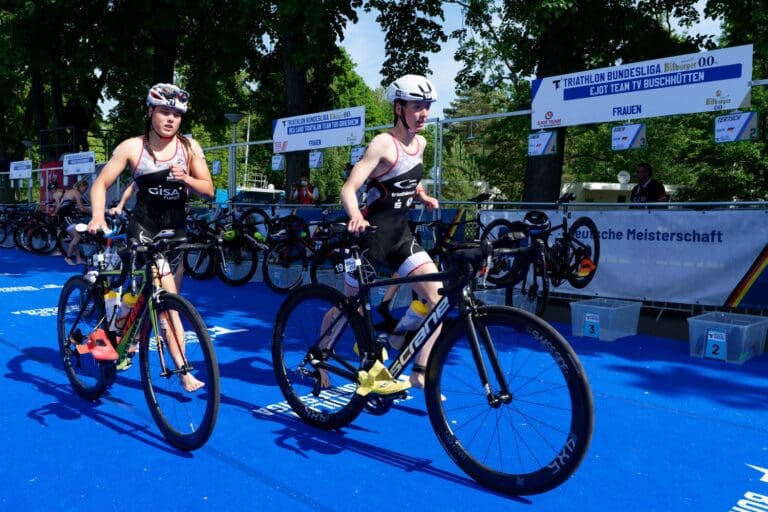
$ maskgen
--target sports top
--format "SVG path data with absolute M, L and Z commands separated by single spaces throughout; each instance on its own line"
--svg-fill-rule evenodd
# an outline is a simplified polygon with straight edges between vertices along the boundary
M 142 149 L 138 162 L 133 172 L 133 177 L 137 190 L 137 200 L 132 216 L 133 220 L 146 227 L 155 226 L 158 230 L 168 228 L 180 229 L 185 227 L 186 219 L 185 209 L 188 193 L 185 185 L 181 182 L 174 180 L 170 174 L 170 166 L 175 165 L 182 167 L 187 174 L 189 170 L 188 156 L 185 152 L 183 146 L 177 139 L 175 153 L 167 160 L 155 160 L 149 152 L 145 140 Z
M 424 146 L 417 140 L 418 147 L 415 152 L 409 153 L 400 141 L 390 133 L 397 152 L 396 160 L 392 166 L 384 173 L 378 176 L 369 178 L 366 193 L 366 205 L 364 215 L 369 222 L 384 217 L 401 217 L 407 221 L 407 215 L 415 194 L 416 188 L 423 177 L 423 158 Z

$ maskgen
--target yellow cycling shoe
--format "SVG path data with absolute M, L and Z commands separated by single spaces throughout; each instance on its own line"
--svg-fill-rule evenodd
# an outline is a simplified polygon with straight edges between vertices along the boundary
M 401 381 L 394 379 L 386 367 L 381 362 L 377 360 L 371 368 L 367 371 L 358 371 L 358 388 L 356 393 L 362 396 L 366 396 L 370 393 L 385 395 L 397 394 L 410 388 L 411 384 L 407 381 Z

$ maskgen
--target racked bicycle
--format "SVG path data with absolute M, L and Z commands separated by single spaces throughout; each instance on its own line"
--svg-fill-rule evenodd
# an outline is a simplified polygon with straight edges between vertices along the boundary
M 562 483 L 574 472 L 586 454 L 593 428 L 593 404 L 588 380 L 574 351 L 560 334 L 542 319 L 521 310 L 503 306 L 483 306 L 474 300 L 471 283 L 480 268 L 504 254 L 523 256 L 533 248 L 505 248 L 514 237 L 512 233 L 495 242 L 484 242 L 457 247 L 448 254 L 447 270 L 436 274 L 369 281 L 355 240 L 349 242 L 350 256 L 338 270 L 355 273 L 360 286 L 358 294 L 348 297 L 328 286 L 317 284 L 293 290 L 282 304 L 275 322 L 272 347 L 273 365 L 279 387 L 294 412 L 306 422 L 323 429 L 336 429 L 351 423 L 364 409 L 382 415 L 402 393 L 379 395 L 370 381 L 391 350 L 374 331 L 369 295 L 371 288 L 429 280 L 444 281 L 440 301 L 408 338 L 388 367 L 389 374 L 398 379 L 420 348 L 442 327 L 426 366 L 425 398 L 432 427 L 445 451 L 460 468 L 484 486 L 512 495 L 546 492 Z
M 94 235 L 98 249 L 93 261 L 98 263 L 85 274 L 73 276 L 63 286 L 58 302 L 57 329 L 59 348 L 66 374 L 75 392 L 84 399 L 96 400 L 115 382 L 118 370 L 128 367 L 135 352 L 139 352 L 139 367 L 144 395 L 156 424 L 170 444 L 181 450 L 194 450 L 204 445 L 214 430 L 220 398 L 219 370 L 207 328 L 199 314 L 187 299 L 160 288 L 155 276 L 166 251 L 198 248 L 176 237 L 172 230 L 163 230 L 147 243 L 133 242 L 122 258 L 120 269 L 114 268 L 104 258 L 106 242 L 102 235 Z M 120 319 L 114 296 L 125 284 L 129 297 L 123 299 L 124 305 L 130 298 L 136 302 L 126 317 Z M 189 392 L 184 383 L 189 374 L 205 385 Z M 86 227 L 81 224 L 79 231 L 84 232 Z M 137 258 L 145 260 L 137 266 Z

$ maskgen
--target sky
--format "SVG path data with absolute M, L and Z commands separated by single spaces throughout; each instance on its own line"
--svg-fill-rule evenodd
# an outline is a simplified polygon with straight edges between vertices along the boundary
M 379 87 L 383 78 L 379 71 L 385 59 L 384 35 L 380 26 L 376 21 L 377 10 L 367 13 L 361 9 L 358 13 L 359 20 L 357 24 L 348 24 L 344 40 L 339 42 L 347 51 L 357 66 L 356 71 L 370 88 Z M 456 97 L 455 77 L 461 68 L 461 64 L 453 60 L 453 56 L 458 46 L 456 40 L 450 39 L 442 45 L 440 53 L 429 54 L 429 67 L 433 73 L 428 76 L 438 90 L 438 103 L 431 109 L 430 116 L 443 118 L 443 108 L 447 108 Z M 444 4 L 445 18 L 442 31 L 448 34 L 462 26 L 461 8 L 454 4 Z
M 385 59 L 384 36 L 380 26 L 376 21 L 376 10 L 366 14 L 361 8 L 358 13 L 359 20 L 357 24 L 349 24 L 345 32 L 345 39 L 339 43 L 347 50 L 357 67 L 356 71 L 370 88 L 375 88 L 381 85 L 382 76 L 379 71 Z M 449 107 L 451 102 L 456 98 L 456 88 L 455 77 L 462 66 L 452 58 L 458 46 L 456 40 L 450 39 L 442 46 L 440 53 L 429 54 L 429 67 L 433 73 L 427 77 L 436 85 L 439 100 L 430 113 L 431 117 L 444 118 L 443 109 Z M 462 26 L 462 12 L 460 7 L 455 4 L 444 4 L 445 18 L 443 25 L 443 31 L 448 34 Z M 719 34 L 719 23 L 711 20 L 706 20 L 691 29 L 690 33 Z M 702 16 L 706 0 L 699 0 L 696 6 Z

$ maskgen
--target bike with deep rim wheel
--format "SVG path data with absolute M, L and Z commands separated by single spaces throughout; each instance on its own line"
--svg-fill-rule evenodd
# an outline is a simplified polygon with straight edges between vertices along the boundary
M 314 284 L 291 291 L 280 308 L 274 326 L 272 346 L 273 366 L 279 387 L 291 408 L 304 421 L 322 429 L 336 429 L 348 425 L 365 409 L 378 414 L 385 413 L 403 392 L 387 395 L 370 393 L 365 380 L 375 366 L 385 364 L 388 348 L 374 330 L 369 298 L 371 288 L 429 280 L 442 281 L 441 299 L 386 367 L 393 378 L 398 380 L 423 344 L 441 329 L 424 369 L 426 405 L 433 430 L 448 455 L 462 470 L 484 486 L 509 495 L 533 494 L 548 491 L 563 483 L 576 470 L 587 452 L 593 429 L 593 401 L 586 373 L 570 345 L 552 326 L 528 312 L 505 306 L 484 306 L 474 299 L 472 283 L 480 269 L 501 256 L 523 256 L 534 248 L 508 248 L 516 242 L 504 235 L 500 240 L 456 246 L 447 255 L 447 268 L 437 274 L 372 280 L 354 238 L 349 241 L 350 256 L 336 270 L 354 273 L 360 285 L 358 293 L 347 297 L 327 285 Z

